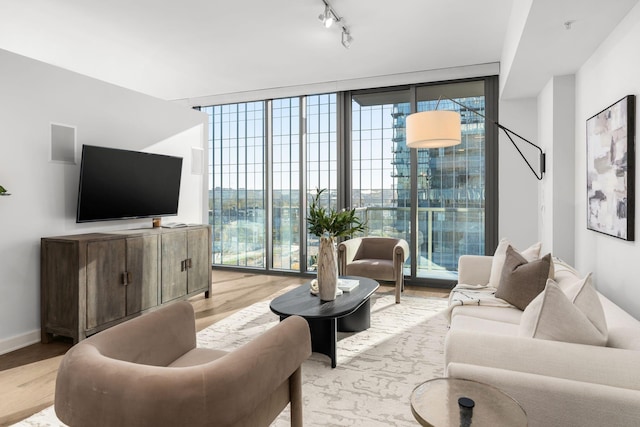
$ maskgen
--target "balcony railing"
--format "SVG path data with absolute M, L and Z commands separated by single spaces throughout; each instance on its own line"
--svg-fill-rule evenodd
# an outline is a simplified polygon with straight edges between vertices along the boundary
M 395 237 L 407 240 L 411 248 L 411 256 L 405 265 L 405 275 L 411 275 L 412 257 L 416 258 L 416 277 L 429 277 L 451 279 L 456 279 L 458 258 L 465 254 L 484 254 L 484 209 L 468 207 L 418 207 L 417 212 L 417 224 L 415 238 L 411 232 L 411 207 L 367 207 L 356 209 L 357 215 L 367 223 L 366 235 Z M 264 236 L 264 217 L 260 215 L 231 217 L 222 222 L 222 215 L 213 215 L 214 230 L 213 247 L 213 264 L 234 265 L 260 268 L 266 266 Z M 300 252 L 298 220 L 299 211 L 295 210 L 290 221 L 282 221 L 275 230 L 273 243 L 274 269 L 299 269 Z M 308 236 L 307 266 L 313 266 L 318 243 L 317 239 Z
M 367 207 L 356 209 L 359 218 L 367 223 L 366 236 L 382 236 L 402 238 L 408 241 L 416 258 L 417 276 L 443 275 L 449 277 L 457 273 L 458 258 L 465 254 L 484 254 L 484 224 L 485 220 L 483 208 L 454 208 L 418 207 L 417 212 L 417 236 L 411 237 L 411 207 L 392 208 L 376 207 Z M 411 264 L 410 258 L 404 267 L 409 268 Z

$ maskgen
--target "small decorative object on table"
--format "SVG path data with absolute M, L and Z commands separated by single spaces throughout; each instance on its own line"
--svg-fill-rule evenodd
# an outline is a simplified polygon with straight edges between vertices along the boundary
M 460 427 L 470 427 L 472 422 L 473 409 L 476 403 L 471 399 L 466 397 L 461 397 L 458 399 L 458 403 L 460 410 Z
M 412 414 L 421 425 L 431 427 L 466 427 L 503 426 L 516 427 L 528 425 L 526 413 L 519 403 L 502 391 L 490 385 L 466 379 L 450 378 L 435 378 L 418 385 L 414 390 L 410 399 Z
M 318 256 L 318 271 L 317 269 L 319 288 L 319 294 L 322 301 L 330 301 L 335 299 L 337 295 L 338 271 L 338 263 L 336 242 L 333 236 L 321 236 Z
M 313 279 L 310 283 L 310 293 L 313 295 L 318 296 L 319 294 L 319 290 L 318 281 L 317 279 Z M 342 295 L 343 291 L 341 290 L 339 285 L 338 284 L 338 288 L 336 291 L 336 297 Z M 338 282 L 339 284 L 340 282 L 340 278 Z
M 335 300 L 338 287 L 338 265 L 336 239 L 342 237 L 350 237 L 355 233 L 365 231 L 365 226 L 355 214 L 355 209 L 347 209 L 339 211 L 325 208 L 320 205 L 320 198 L 325 189 L 321 190 L 318 189 L 315 197 L 312 198 L 309 208 L 309 214 L 307 218 L 309 232 L 321 239 L 317 261 L 318 282 L 320 299 L 324 301 Z
M 4 187 L 0 185 L 0 196 L 8 196 L 10 195 Z
M 346 292 L 350 292 L 354 289 L 359 285 L 359 280 L 341 278 L 341 279 L 338 280 L 338 289 L 343 291 Z

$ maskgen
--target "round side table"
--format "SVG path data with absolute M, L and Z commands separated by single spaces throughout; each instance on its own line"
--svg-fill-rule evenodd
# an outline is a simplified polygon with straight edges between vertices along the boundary
M 512 427 L 527 426 L 527 420 L 525 412 L 519 403 L 505 393 L 494 387 L 486 384 L 470 380 L 451 378 L 438 378 L 424 382 L 415 388 L 410 398 L 412 412 L 417 421 L 423 426 L 438 427 L 456 427 L 468 425 L 475 427 L 490 426 L 508 426 Z M 459 398 L 467 398 L 473 401 L 462 400 L 463 407 L 459 403 Z

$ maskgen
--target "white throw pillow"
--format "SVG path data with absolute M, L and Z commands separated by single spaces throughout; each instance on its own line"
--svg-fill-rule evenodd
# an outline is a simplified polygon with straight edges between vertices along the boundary
M 523 337 L 543 339 L 582 344 L 605 346 L 607 341 L 607 334 L 600 331 L 599 327 L 593 324 L 589 317 L 582 309 L 586 308 L 593 309 L 593 293 L 597 299 L 597 294 L 590 283 L 589 276 L 587 276 L 580 287 L 581 296 L 575 296 L 579 304 L 575 304 L 567 297 L 554 280 L 549 279 L 544 290 L 527 306 L 522 315 L 519 327 L 519 336 Z M 583 303 L 588 300 L 588 304 Z
M 577 281 L 573 284 L 565 288 L 564 292 L 568 299 L 586 315 L 590 321 L 604 336 L 608 336 L 608 331 L 605 314 L 598 294 L 593 286 L 591 278 L 591 272 L 585 278 Z
M 507 248 L 510 246 L 510 242 L 506 239 L 502 238 L 493 256 L 489 281 L 488 285 L 495 288 L 499 286 L 505 261 Z M 539 242 L 532 245 L 528 248 L 522 251 L 519 251 L 515 248 L 513 248 L 529 262 L 540 258 L 541 243 Z

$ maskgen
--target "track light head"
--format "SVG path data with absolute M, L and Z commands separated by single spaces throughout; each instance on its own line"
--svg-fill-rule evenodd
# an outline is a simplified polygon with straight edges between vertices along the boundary
M 350 46 L 353 39 L 348 30 L 346 27 L 343 27 L 341 39 L 341 42 L 344 47 L 348 49 Z
M 318 18 L 322 22 L 325 27 L 326 28 L 330 28 L 336 20 L 334 15 L 329 5 L 327 5 L 326 4 L 324 13 L 320 14 Z
M 338 27 L 342 29 L 341 38 L 341 43 L 345 48 L 349 48 L 353 39 L 350 34 L 349 30 L 346 26 L 342 18 L 338 14 L 331 6 L 327 0 L 322 0 L 325 7 L 323 12 L 317 18 L 324 24 L 325 28 L 329 28 L 335 23 L 339 23 Z

